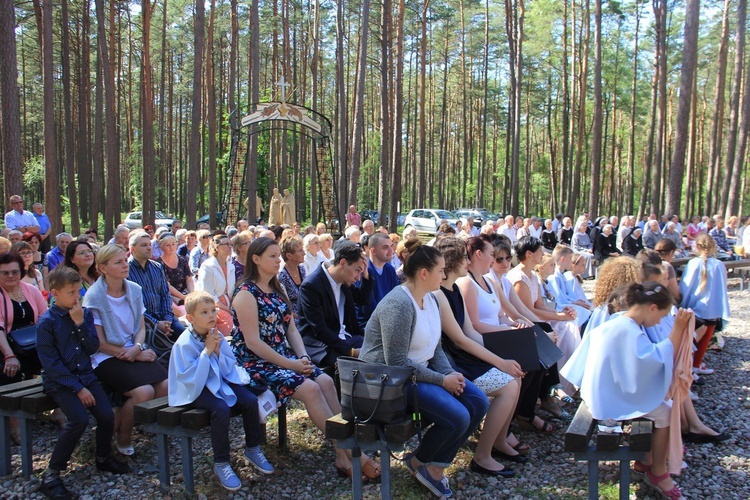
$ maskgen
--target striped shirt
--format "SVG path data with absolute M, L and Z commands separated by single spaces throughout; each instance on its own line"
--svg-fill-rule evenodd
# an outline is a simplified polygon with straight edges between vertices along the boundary
M 146 310 L 145 317 L 156 323 L 160 321 L 173 321 L 172 302 L 168 282 L 162 266 L 158 263 L 152 260 L 147 260 L 145 267 L 142 266 L 131 256 L 128 261 L 129 265 L 129 274 L 128 279 L 140 285 L 142 289 L 143 300 Z

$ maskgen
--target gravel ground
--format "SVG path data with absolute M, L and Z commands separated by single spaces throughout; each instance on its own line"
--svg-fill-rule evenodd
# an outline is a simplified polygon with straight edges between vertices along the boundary
M 677 480 L 688 498 L 750 499 L 750 378 L 750 332 L 746 326 L 750 318 L 750 291 L 740 292 L 737 280 L 730 280 L 730 301 L 733 318 L 725 330 L 726 346 L 723 352 L 709 351 L 706 361 L 717 373 L 706 377 L 707 385 L 696 389 L 701 399 L 695 404 L 699 414 L 707 424 L 730 433 L 733 438 L 721 444 L 689 444 L 686 459 L 689 466 Z M 286 451 L 278 450 L 275 417 L 269 422 L 266 455 L 277 468 L 276 475 L 263 476 L 245 466 L 243 461 L 233 460 L 244 487 L 233 495 L 221 488 L 213 473 L 209 437 L 206 431 L 194 443 L 197 498 L 294 498 L 347 498 L 351 496 L 349 484 L 336 476 L 333 466 L 333 450 L 298 405 L 288 411 L 289 445 Z M 523 466 L 513 465 L 517 472 L 516 478 L 499 480 L 469 472 L 468 466 L 476 441 L 475 436 L 464 446 L 447 473 L 456 498 L 488 498 L 533 499 L 585 498 L 587 493 L 587 466 L 562 450 L 564 429 L 546 437 L 524 431 L 519 436 L 532 447 L 531 461 Z M 135 472 L 124 476 L 98 473 L 93 465 L 93 435 L 87 432 L 63 478 L 66 484 L 86 499 L 113 498 L 180 498 L 185 496 L 178 442 L 171 440 L 172 485 L 168 495 L 162 495 L 159 490 L 156 465 L 156 444 L 151 435 L 135 432 L 136 455 L 128 461 Z M 38 491 L 41 473 L 47 464 L 57 433 L 53 423 L 43 420 L 35 426 L 34 473 L 27 481 L 20 476 L 19 447 L 13 447 L 13 475 L 0 478 L 0 499 L 44 498 Z M 395 464 L 393 471 L 393 498 L 428 498 L 428 494 L 408 473 L 403 465 Z M 617 462 L 602 462 L 600 466 L 600 495 L 604 498 L 617 498 Z M 233 419 L 231 431 L 234 457 L 239 457 L 242 449 L 242 431 L 239 419 Z M 631 498 L 655 498 L 652 491 L 637 483 L 631 486 Z M 379 484 L 365 485 L 365 498 L 379 498 Z

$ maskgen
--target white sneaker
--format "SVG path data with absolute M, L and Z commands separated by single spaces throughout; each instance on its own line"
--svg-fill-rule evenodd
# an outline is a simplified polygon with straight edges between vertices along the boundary
M 693 401 L 697 401 L 700 399 L 698 395 L 691 391 L 690 390 L 689 395 L 691 400 Z
M 697 368 L 693 367 L 692 370 L 694 374 L 705 375 L 710 375 L 714 373 L 714 369 L 708 368 L 705 364 L 701 364 L 699 368 Z

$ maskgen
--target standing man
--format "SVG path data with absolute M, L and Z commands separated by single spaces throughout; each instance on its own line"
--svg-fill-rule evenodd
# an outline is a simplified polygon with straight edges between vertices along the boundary
M 29 232 L 36 233 L 40 233 L 40 226 L 36 219 L 32 213 L 23 209 L 23 199 L 18 195 L 14 195 L 10 197 L 9 203 L 11 210 L 5 214 L 4 221 L 7 228 L 20 231 L 23 233 Z
M 144 231 L 136 231 L 129 240 L 131 254 L 128 260 L 129 268 L 128 279 L 141 286 L 145 311 L 144 316 L 153 322 L 158 330 L 175 340 L 181 335 L 185 328 L 183 324 L 175 317 L 172 308 L 172 301 L 168 283 L 162 265 L 152 260 L 152 249 L 150 236 Z
M 347 226 L 355 226 L 360 227 L 362 223 L 361 215 L 356 212 L 356 208 L 354 205 L 350 205 L 349 210 L 345 217 L 346 218 Z
M 48 217 L 44 211 L 44 206 L 38 202 L 32 205 L 33 216 L 37 221 L 40 228 L 40 235 L 42 238 L 42 242 L 39 250 L 43 253 L 47 253 L 51 247 L 51 242 L 49 237 L 51 232 L 51 224 Z

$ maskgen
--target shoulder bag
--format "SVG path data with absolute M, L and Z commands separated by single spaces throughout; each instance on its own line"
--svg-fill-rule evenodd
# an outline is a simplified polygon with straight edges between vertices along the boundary
M 22 357 L 35 353 L 36 347 L 36 325 L 30 325 L 28 326 L 6 332 L 8 342 L 12 350 L 17 356 Z M 3 292 L 0 296 L 0 298 L 3 302 L 5 316 L 4 319 L 8 317 L 7 305 Z

